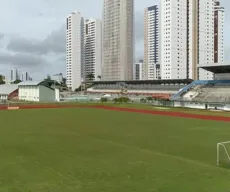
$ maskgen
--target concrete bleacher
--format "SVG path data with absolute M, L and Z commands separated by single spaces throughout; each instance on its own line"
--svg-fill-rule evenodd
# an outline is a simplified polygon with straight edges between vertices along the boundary
M 153 94 L 168 94 L 172 95 L 176 93 L 187 84 L 191 83 L 191 81 L 189 80 L 145 80 L 143 81 L 129 81 L 121 82 L 117 81 L 111 82 L 95 82 L 93 86 L 88 89 L 87 90 L 88 93 L 102 93 L 117 94 L 121 93 L 122 90 L 125 90 L 127 94 L 131 95 L 136 94 L 140 95 Z
M 230 81 L 221 82 L 219 81 L 210 81 L 205 84 L 197 85 L 196 85 L 187 91 L 182 94 L 180 100 L 188 101 L 207 102 L 218 102 L 229 103 L 230 101 Z
M 121 84 L 101 84 L 93 86 L 91 90 L 122 90 L 120 89 L 125 88 L 129 90 L 143 90 L 147 91 L 152 90 L 152 91 L 157 90 L 166 91 L 177 91 L 183 87 L 185 86 L 183 85 L 173 85 L 175 84 L 164 85 L 144 84 L 135 85 L 127 84 L 124 86 L 119 85 Z

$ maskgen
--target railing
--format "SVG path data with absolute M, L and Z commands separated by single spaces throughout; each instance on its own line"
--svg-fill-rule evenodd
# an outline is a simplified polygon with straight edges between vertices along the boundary
M 176 108 L 187 108 L 196 109 L 211 110 L 215 110 L 230 111 L 230 103 L 212 102 L 205 102 L 185 101 L 175 101 L 155 100 L 150 100 L 144 99 L 136 98 L 131 100 L 129 103 L 130 105 L 133 104 L 147 105 L 154 106 Z M 102 103 L 100 99 L 97 100 L 93 99 L 87 99 L 85 100 L 76 100 L 68 101 L 70 100 L 54 103 L 48 103 L 42 102 L 44 103 L 32 102 L 12 102 L 0 103 L 0 109 L 6 109 L 12 107 L 19 107 L 23 105 L 47 105 L 47 104 L 51 105 L 53 104 L 58 105 L 69 104 L 76 105 L 79 103 L 91 104 L 90 103 L 98 104 Z M 114 102 L 112 98 L 107 101 L 108 104 L 113 104 Z
M 175 94 L 171 97 L 171 100 L 175 101 L 175 100 L 179 99 L 182 94 L 186 92 L 190 89 L 197 85 L 201 85 L 214 84 L 230 84 L 230 80 L 198 80 L 194 81 L 190 84 L 181 89 Z

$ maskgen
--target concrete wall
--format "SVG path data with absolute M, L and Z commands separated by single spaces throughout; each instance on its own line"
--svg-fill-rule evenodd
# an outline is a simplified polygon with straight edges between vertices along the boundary
M 9 95 L 1 94 L 0 95 L 0 100 L 7 100 L 8 96 Z
M 55 102 L 55 90 L 53 90 L 44 86 L 39 86 L 39 101 L 42 102 Z
M 36 102 L 54 102 L 56 101 L 55 94 L 55 90 L 53 90 L 44 86 L 40 85 L 41 86 L 33 85 L 29 86 L 25 86 L 21 85 L 23 86 L 19 86 L 19 100 L 22 100 Z M 57 90 L 56 92 L 58 92 Z
M 38 102 L 39 102 L 39 86 L 34 85 L 22 86 L 24 85 L 19 85 L 19 100 L 31 101 Z

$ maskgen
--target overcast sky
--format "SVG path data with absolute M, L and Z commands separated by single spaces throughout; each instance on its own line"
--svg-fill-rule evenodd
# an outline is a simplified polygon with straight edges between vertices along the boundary
M 0 73 L 9 76 L 11 68 L 17 68 L 23 71 L 28 71 L 34 79 L 39 79 L 43 78 L 48 74 L 52 74 L 61 72 L 65 74 L 65 27 L 66 16 L 73 11 L 77 10 L 81 12 L 82 16 L 86 18 L 101 18 L 102 12 L 102 0 L 22 0 L 1 0 L 0 13 Z M 144 8 L 153 5 L 158 4 L 160 0 L 135 0 L 135 19 L 136 57 L 138 59 L 143 57 L 143 16 Z M 225 19 L 225 56 L 226 62 L 230 63 L 230 36 L 228 35 L 230 32 L 230 15 L 228 10 L 230 9 L 230 0 L 222 0 L 221 3 L 225 8 L 226 12 Z

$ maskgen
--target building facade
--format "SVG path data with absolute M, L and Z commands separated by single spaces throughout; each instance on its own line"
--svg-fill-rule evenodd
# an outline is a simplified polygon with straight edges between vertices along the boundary
M 133 80 L 133 69 L 134 47 L 134 23 L 133 25 L 134 19 L 134 0 L 104 0 L 103 9 L 103 36 L 102 67 L 103 72 L 102 75 L 102 79 L 107 81 L 126 80 Z
M 223 64 L 224 62 L 224 20 L 225 12 L 224 8 L 220 5 L 220 1 L 218 0 L 216 0 L 214 3 L 214 62 L 216 63 Z
M 139 60 L 139 62 L 134 63 L 133 72 L 134 72 L 133 76 L 133 80 L 144 80 L 145 75 L 144 70 L 144 65 L 143 60 Z
M 159 39 L 159 31 L 160 33 L 159 24 L 159 7 L 160 6 L 157 5 L 146 8 L 145 7 L 144 14 L 144 64 L 146 68 L 147 72 L 147 77 L 146 79 L 152 80 L 159 79 L 161 78 L 160 69 L 160 65 L 159 58 L 160 60 L 159 53 L 159 48 L 160 44 Z
M 21 70 L 16 69 L 12 69 L 11 72 L 10 78 L 11 82 L 13 82 L 17 80 L 21 80 L 20 71 Z
M 97 19 L 91 19 L 85 21 L 85 33 L 84 31 L 85 43 L 84 48 L 86 49 L 84 50 L 85 56 L 85 74 L 86 80 L 90 80 L 90 75 L 93 75 L 94 77 L 95 78 L 91 80 L 100 80 L 102 73 L 102 69 L 101 71 L 102 65 L 102 27 L 101 20 Z
M 223 23 L 224 15 L 223 17 L 224 9 L 220 5 L 219 1 L 215 0 L 168 0 L 162 1 L 161 8 L 161 54 L 160 58 L 161 68 L 161 75 L 162 79 L 199 79 L 204 80 L 213 79 L 213 74 L 202 69 L 198 70 L 198 65 L 214 65 L 223 63 L 223 40 Z M 214 44 L 214 36 L 218 40 Z M 216 52 L 216 58 L 221 58 L 218 60 L 214 59 Z M 219 33 L 214 33 L 216 29 Z M 214 25 L 215 21 L 219 24 Z M 218 52 L 214 50 L 218 48 Z M 218 18 L 214 15 L 219 15 Z M 216 26 L 219 26 L 219 30 Z
M 29 74 L 28 72 L 23 72 L 21 75 L 21 81 L 32 81 L 32 79 Z
M 54 89 L 50 87 L 42 83 L 44 82 L 35 81 L 32 81 L 28 82 L 22 82 L 18 84 L 18 96 L 19 100 L 29 101 L 38 102 L 56 102 L 60 101 L 60 94 L 59 89 Z
M 80 13 L 78 12 L 74 12 L 69 15 L 68 15 L 66 23 L 66 76 L 67 74 L 66 81 L 67 87 L 68 87 L 72 90 L 76 89 L 80 86 L 82 82 L 82 78 L 84 75 L 84 20 Z

